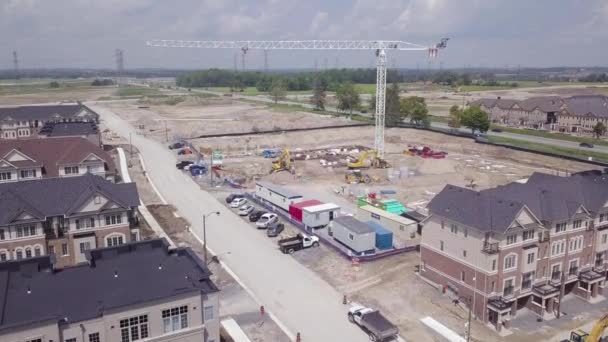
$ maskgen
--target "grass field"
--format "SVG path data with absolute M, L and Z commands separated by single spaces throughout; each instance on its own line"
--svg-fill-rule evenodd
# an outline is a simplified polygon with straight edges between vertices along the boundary
M 7 95 L 21 95 L 43 93 L 53 93 L 68 92 L 76 90 L 99 89 L 103 87 L 92 87 L 90 81 L 76 81 L 72 80 L 69 82 L 56 81 L 61 85 L 57 88 L 50 88 L 49 83 L 53 81 L 38 83 L 31 83 L 11 84 L 7 85 L 0 84 L 0 96 Z
M 269 93 L 267 92 L 261 92 L 255 87 L 246 87 L 244 91 L 242 92 L 235 91 L 231 93 L 233 93 L 248 96 L 266 95 Z M 214 91 L 225 93 L 229 93 L 231 92 L 229 87 L 211 87 L 207 90 Z M 287 94 L 310 94 L 313 92 L 310 90 L 304 90 L 300 91 L 287 91 Z
M 546 138 L 562 140 L 575 142 L 582 143 L 588 143 L 596 145 L 601 145 L 608 146 L 608 141 L 586 137 L 582 137 L 561 133 L 552 133 L 544 131 L 536 130 L 521 129 L 494 125 L 493 124 L 492 128 L 500 128 L 502 131 L 512 133 L 525 135 L 536 136 Z
M 590 157 L 598 161 L 608 162 L 608 154 L 599 152 L 591 151 L 581 150 L 550 145 L 530 142 L 515 139 L 491 136 L 487 139 L 494 143 L 506 144 L 538 151 L 543 152 L 553 153 L 566 156 L 572 156 L 587 159 Z
M 160 93 L 159 89 L 154 88 L 134 86 L 129 86 L 125 87 L 121 87 L 117 89 L 114 95 L 122 97 L 135 97 L 142 96 L 159 95 Z

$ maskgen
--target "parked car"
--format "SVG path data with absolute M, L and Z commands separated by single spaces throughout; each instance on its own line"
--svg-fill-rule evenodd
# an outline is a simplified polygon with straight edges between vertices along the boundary
M 181 161 L 177 163 L 176 164 L 176 168 L 181 170 L 184 169 L 194 163 L 191 161 Z
M 193 176 L 203 175 L 207 173 L 207 167 L 203 165 L 197 165 L 193 164 L 188 167 L 188 170 L 191 174 Z
M 267 229 L 267 236 L 270 237 L 276 237 L 284 231 L 285 227 L 283 223 L 279 223 L 277 222 Z
M 260 229 L 265 229 L 267 228 L 274 223 L 278 221 L 278 215 L 273 213 L 264 213 L 256 223 L 256 226 Z
M 234 208 L 238 208 L 246 204 L 247 202 L 248 201 L 244 198 L 236 198 L 230 203 L 230 207 Z
M 357 304 L 353 304 L 349 310 L 348 315 L 349 322 L 356 324 L 364 330 L 368 334 L 371 341 L 385 341 L 391 339 L 396 339 L 399 332 L 398 327 L 386 319 L 379 311 Z
M 246 216 L 250 214 L 254 209 L 255 208 L 251 205 L 247 204 L 245 205 L 240 207 L 238 213 L 239 216 Z
M 492 132 L 498 133 L 502 133 L 502 129 L 496 128 L 491 129 Z
M 228 195 L 225 200 L 226 200 L 226 203 L 230 203 L 236 199 L 239 198 L 244 198 L 244 195 L 242 194 L 233 193 L 229 195 Z
M 301 233 L 293 237 L 282 239 L 278 241 L 279 249 L 285 254 L 293 254 L 294 252 L 304 248 L 317 247 L 319 246 L 319 238 L 315 236 L 309 236 L 305 234 Z
M 178 151 L 178 155 L 187 155 L 192 154 L 192 152 L 189 148 L 186 148 L 182 149 Z
M 251 213 L 250 212 L 249 218 L 250 222 L 257 222 L 261 217 L 262 216 L 267 213 L 266 211 L 262 210 L 256 210 Z
M 181 142 L 178 142 L 174 143 L 168 146 L 170 150 L 171 149 L 180 149 L 184 147 L 185 145 L 185 144 Z
M 594 148 L 594 145 L 590 143 L 582 142 L 584 143 L 580 143 L 579 146 L 581 147 L 590 148 Z

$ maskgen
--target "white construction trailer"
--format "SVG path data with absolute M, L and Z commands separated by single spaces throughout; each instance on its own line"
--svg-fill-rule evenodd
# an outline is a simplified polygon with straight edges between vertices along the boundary
M 289 211 L 289 207 L 291 204 L 299 202 L 303 200 L 303 196 L 292 191 L 276 185 L 272 183 L 268 182 L 259 181 L 256 182 L 255 195 L 263 200 L 272 204 L 286 211 Z
M 338 205 L 331 203 L 326 203 L 322 204 L 302 208 L 302 223 L 306 226 L 312 228 L 321 228 L 327 225 L 337 217 L 340 209 Z

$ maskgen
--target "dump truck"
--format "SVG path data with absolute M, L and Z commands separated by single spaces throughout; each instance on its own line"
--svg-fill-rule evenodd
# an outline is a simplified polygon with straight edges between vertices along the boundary
M 348 318 L 351 323 L 356 324 L 364 330 L 368 334 L 371 341 L 376 342 L 386 341 L 390 339 L 396 339 L 399 332 L 398 327 L 396 326 L 383 316 L 378 310 L 372 309 L 356 303 L 354 303 L 349 310 L 348 314 Z
M 279 249 L 285 254 L 292 254 L 296 251 L 306 248 L 319 246 L 319 238 L 315 236 L 309 236 L 305 234 L 301 233 L 293 237 L 282 239 L 278 241 Z

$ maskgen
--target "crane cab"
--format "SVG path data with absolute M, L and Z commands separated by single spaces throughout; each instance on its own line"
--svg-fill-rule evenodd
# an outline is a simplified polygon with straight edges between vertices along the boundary
M 586 342 L 589 335 L 588 333 L 580 329 L 578 329 L 571 332 L 570 339 L 569 341 L 574 342 Z

